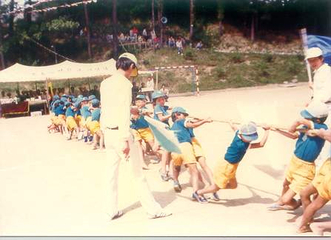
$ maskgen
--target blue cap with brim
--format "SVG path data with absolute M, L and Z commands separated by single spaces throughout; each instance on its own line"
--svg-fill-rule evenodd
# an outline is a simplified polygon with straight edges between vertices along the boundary
M 310 119 L 315 118 L 306 110 L 302 110 L 300 113 L 302 117 L 306 119 Z
M 82 101 L 81 99 L 79 100 L 78 100 L 74 103 L 74 107 L 77 108 L 79 108 Z
M 96 99 L 96 96 L 95 95 L 91 95 L 87 98 L 90 100 Z
M 186 110 L 184 108 L 180 107 L 174 107 L 172 111 L 172 113 L 181 113 L 187 116 L 188 114 Z
M 93 99 L 91 102 L 93 107 L 99 107 L 100 105 L 100 101 L 97 99 Z
M 67 106 L 67 107 L 71 105 L 73 103 L 69 102 L 65 102 L 65 106 Z
M 248 135 L 242 134 L 241 134 L 244 139 L 248 141 L 254 141 L 258 139 L 258 134 L 256 133 Z
M 141 94 L 139 95 L 137 95 L 136 98 L 138 100 L 145 100 L 146 98 L 146 96 Z

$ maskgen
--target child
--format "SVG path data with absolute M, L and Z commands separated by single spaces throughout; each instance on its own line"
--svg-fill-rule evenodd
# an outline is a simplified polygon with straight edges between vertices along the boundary
M 269 210 L 273 211 L 278 210 L 293 210 L 297 208 L 301 205 L 301 200 L 296 201 L 293 197 L 301 192 L 313 179 L 315 175 L 315 166 L 314 162 L 320 153 L 324 145 L 325 140 L 318 137 L 314 137 L 310 136 L 306 133 L 297 133 L 297 126 L 303 125 L 306 130 L 313 129 L 327 129 L 327 127 L 324 123 L 328 115 L 328 108 L 324 103 L 318 102 L 311 102 L 305 110 L 301 111 L 301 116 L 305 119 L 295 121 L 288 131 L 283 131 L 276 128 L 276 131 L 287 137 L 294 139 L 298 138 L 293 156 L 286 172 L 286 177 L 284 181 L 282 193 L 280 199 L 274 204 L 269 207 Z
M 81 103 L 81 107 L 80 111 L 82 116 L 82 118 L 80 122 L 80 126 L 83 131 L 84 142 L 88 142 L 89 133 L 88 132 L 88 127 L 87 127 L 91 121 L 91 113 L 89 109 L 90 108 L 89 103 L 89 99 L 88 99 L 85 97 Z M 92 135 L 89 140 L 91 141 L 92 139 Z
M 230 126 L 235 132 L 235 136 L 224 157 L 221 161 L 219 161 L 214 171 L 214 183 L 206 188 L 197 191 L 193 194 L 197 197 L 203 197 L 204 194 L 209 193 L 215 193 L 221 189 L 233 189 L 237 188 L 236 172 L 240 162 L 243 158 L 246 153 L 247 149 L 260 148 L 264 146 L 268 138 L 269 132 L 269 127 L 265 125 L 263 128 L 266 131 L 261 141 L 257 143 L 250 143 L 256 140 L 258 136 L 256 124 L 252 122 L 242 125 L 239 130 L 230 122 Z
M 99 144 L 100 150 L 104 150 L 104 135 L 101 129 L 100 128 L 100 116 L 101 112 L 100 105 L 100 101 L 96 98 L 91 101 L 91 105 L 92 105 L 90 109 L 92 113 L 91 120 L 88 124 L 88 128 L 90 129 L 91 133 L 94 137 L 93 151 L 97 149 L 98 142 Z
M 201 126 L 203 121 L 202 119 L 196 119 L 196 121 L 192 121 L 192 119 L 187 119 L 186 116 L 188 116 L 185 109 L 184 109 L 180 107 L 177 107 L 173 109 L 172 114 L 174 115 L 178 115 L 183 114 L 185 117 L 185 126 L 186 126 L 191 138 L 191 141 L 194 153 L 195 156 L 197 161 L 200 165 L 202 169 L 207 176 L 207 180 L 209 185 L 211 185 L 213 181 L 213 175 L 211 170 L 208 166 L 201 146 L 194 134 L 193 129 L 194 128 Z M 178 154 L 172 152 L 171 156 L 174 161 L 173 175 L 174 185 L 174 190 L 177 192 L 181 192 L 181 185 L 179 184 L 178 177 L 180 172 L 180 168 L 182 160 Z M 213 194 L 215 200 L 219 200 L 217 193 Z M 207 118 L 208 122 L 212 122 L 212 120 L 208 119 Z M 202 179 L 200 173 L 198 177 Z
M 315 177 L 312 183 L 307 186 L 300 194 L 304 208 L 304 211 L 298 231 L 300 233 L 312 231 L 319 235 L 323 235 L 325 230 L 331 230 L 331 221 L 323 222 L 313 222 L 313 218 L 314 214 L 326 204 L 331 198 L 331 188 L 330 190 L 331 182 L 331 174 L 330 157 L 324 163 Z M 317 130 L 310 130 L 306 133 L 310 136 L 317 136 L 331 142 L 331 129 L 326 130 L 322 128 Z M 309 193 L 317 193 L 317 195 L 311 203 Z M 308 201 L 303 198 L 308 197 Z M 311 192 L 308 191 L 311 190 Z
M 192 136 L 190 132 L 190 128 L 192 128 L 200 126 L 211 121 L 210 119 L 206 119 L 198 121 L 194 123 L 186 121 L 187 114 L 186 110 L 180 107 L 173 108 L 172 117 L 173 125 L 171 128 L 171 130 L 175 131 L 175 134 L 180 144 L 180 148 L 181 152 L 180 157 L 174 158 L 174 164 L 175 168 L 179 166 L 183 163 L 188 170 L 192 178 L 192 182 L 193 192 L 192 198 L 196 200 L 201 203 L 207 203 L 208 201 L 203 196 L 199 196 L 195 194 L 198 189 L 199 175 L 199 171 L 197 168 L 197 157 L 194 152 L 194 149 L 192 143 Z M 178 174 L 175 178 L 178 179 Z
M 169 118 L 172 116 L 166 111 L 171 109 L 167 106 L 165 106 L 165 98 L 164 94 L 160 91 L 154 91 L 152 95 L 153 105 L 155 105 L 154 110 L 154 119 L 155 119 L 164 123 L 169 126 Z M 169 171 L 167 169 L 167 165 L 169 169 L 170 153 L 171 152 L 163 151 L 161 159 L 161 165 L 160 174 L 161 178 L 163 181 L 167 181 L 171 179 L 169 175 Z
M 71 140 L 74 130 L 77 138 L 79 131 L 77 122 L 75 120 L 75 116 L 78 110 L 79 106 L 81 102 L 80 100 L 77 100 L 74 105 L 74 107 L 70 102 L 69 104 L 66 111 L 66 124 L 67 128 L 69 131 L 70 132 L 67 137 L 67 140 Z

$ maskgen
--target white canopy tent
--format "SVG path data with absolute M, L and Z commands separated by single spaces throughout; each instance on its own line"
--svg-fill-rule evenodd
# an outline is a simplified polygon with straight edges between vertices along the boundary
M 62 80 L 75 79 L 88 78 L 103 77 L 107 77 L 113 74 L 116 70 L 114 58 L 106 61 L 97 63 L 78 63 L 67 61 L 57 64 L 45 66 L 28 66 L 17 63 L 10 67 L 0 71 L 0 83 L 19 82 L 32 82 L 43 81 Z

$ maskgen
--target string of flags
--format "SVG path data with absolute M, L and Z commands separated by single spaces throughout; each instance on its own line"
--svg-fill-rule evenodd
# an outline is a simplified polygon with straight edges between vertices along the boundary
M 80 5 L 85 4 L 97 3 L 97 0 L 84 0 L 84 1 L 68 4 L 67 3 L 59 6 L 50 7 L 41 9 L 36 9 L 27 11 L 27 13 L 37 13 L 53 11 L 62 8 L 67 8 L 76 7 Z M 17 9 L 13 11 L 8 12 L 7 14 L 15 14 L 24 12 L 28 9 L 34 8 L 35 7 L 43 3 L 47 3 L 55 1 L 56 0 L 42 0 L 34 4 L 28 5 L 25 6 L 25 7 Z

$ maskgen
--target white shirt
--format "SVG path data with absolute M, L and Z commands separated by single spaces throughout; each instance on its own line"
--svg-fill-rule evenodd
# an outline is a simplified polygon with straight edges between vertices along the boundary
M 313 92 L 314 98 L 312 99 L 320 101 L 325 103 L 326 102 L 331 100 L 331 67 L 326 64 L 321 65 L 318 69 L 314 71 L 313 84 L 313 88 L 314 94 Z
M 102 81 L 100 86 L 101 102 L 101 114 L 100 121 L 101 129 L 106 130 L 104 129 L 118 127 L 118 130 L 113 131 L 119 131 L 120 138 L 124 141 L 128 140 L 130 136 L 130 109 L 132 97 L 132 85 L 130 81 L 123 75 L 117 72 L 114 75 Z
M 149 80 L 148 80 L 146 84 L 146 88 L 149 88 L 154 90 L 154 83 L 153 79 Z

